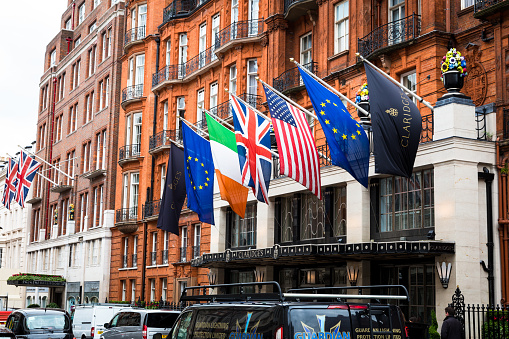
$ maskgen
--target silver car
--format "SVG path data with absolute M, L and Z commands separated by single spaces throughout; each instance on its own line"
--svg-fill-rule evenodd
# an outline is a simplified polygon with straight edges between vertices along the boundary
M 140 309 L 133 309 L 135 310 L 123 311 L 116 314 L 109 322 L 104 324 L 106 330 L 101 334 L 100 339 L 154 339 L 154 335 L 160 334 L 161 339 L 166 339 L 167 336 L 181 311 L 152 310 Z M 159 335 L 155 338 L 159 338 Z

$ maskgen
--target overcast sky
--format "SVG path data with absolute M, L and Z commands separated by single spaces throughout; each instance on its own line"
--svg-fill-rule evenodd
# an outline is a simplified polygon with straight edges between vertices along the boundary
M 36 139 L 36 127 L 38 112 L 39 82 L 43 73 L 44 55 L 46 46 L 59 31 L 61 15 L 67 7 L 67 0 L 30 0 L 26 1 L 3 1 L 0 13 L 0 129 L 0 157 L 4 157 L 8 153 L 14 156 L 18 149 L 17 145 L 27 146 Z

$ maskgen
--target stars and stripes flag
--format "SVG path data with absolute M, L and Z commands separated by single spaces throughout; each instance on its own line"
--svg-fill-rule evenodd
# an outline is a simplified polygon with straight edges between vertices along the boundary
M 259 116 L 250 108 L 241 102 L 238 101 L 236 97 L 230 94 L 230 101 L 232 108 L 239 161 L 242 178 L 242 184 L 247 187 L 252 187 L 254 194 L 259 201 L 264 202 L 268 204 L 268 191 L 272 167 L 272 155 L 270 151 L 270 122 Z
M 320 199 L 322 198 L 320 176 L 320 166 L 318 152 L 309 126 L 304 113 L 294 106 L 284 100 L 263 84 L 267 100 L 269 109 L 271 116 L 279 152 L 280 162 L 280 171 L 285 175 L 297 181 L 307 188 Z
M 17 175 L 18 163 L 11 158 L 9 158 L 7 170 L 6 174 L 5 183 L 2 200 L 2 204 L 8 209 L 10 210 L 10 203 L 15 197 L 17 185 Z
M 21 153 L 18 164 L 17 173 L 17 183 L 16 194 L 15 199 L 21 207 L 25 207 L 25 200 L 27 196 L 32 183 L 37 172 L 41 164 L 34 159 L 22 150 Z

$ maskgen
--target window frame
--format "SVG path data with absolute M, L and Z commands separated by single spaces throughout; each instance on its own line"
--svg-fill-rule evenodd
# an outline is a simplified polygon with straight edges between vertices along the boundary
M 349 43 L 350 45 L 349 36 L 349 16 L 350 18 L 349 11 L 350 7 L 349 0 L 343 0 L 334 5 L 334 55 L 349 50 Z M 340 18 L 338 16 L 338 7 L 345 4 L 346 3 L 348 15 Z M 339 30 L 344 23 L 345 33 L 341 36 L 339 36 Z M 344 38 L 345 40 L 344 49 L 340 44 L 339 39 Z

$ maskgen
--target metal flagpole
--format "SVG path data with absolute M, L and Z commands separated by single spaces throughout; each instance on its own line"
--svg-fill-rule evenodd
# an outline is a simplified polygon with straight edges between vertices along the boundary
M 209 137 L 209 134 L 207 132 L 200 128 L 188 121 L 184 118 L 179 116 L 179 119 L 185 122 L 189 127 L 193 127 L 195 128 L 204 134 L 208 137 Z
M 271 118 L 268 117 L 259 111 L 248 103 L 243 100 L 232 93 L 227 89 L 224 90 L 233 96 L 239 101 L 243 103 L 245 105 L 249 107 L 257 114 L 266 120 L 270 122 L 271 122 Z
M 45 176 L 38 171 L 37 173 L 39 176 L 53 184 L 53 185 L 58 186 L 58 184 Z
M 42 158 L 28 151 L 19 145 L 18 146 L 19 148 L 31 155 L 39 159 L 45 163 L 49 166 L 53 168 L 61 173 L 65 176 L 72 180 L 76 180 L 75 179 L 55 166 L 51 164 Z
M 352 101 L 347 97 L 341 93 L 321 79 L 304 67 L 301 64 L 294 60 L 294 58 L 290 58 L 290 61 L 294 63 L 298 66 L 300 66 L 300 69 L 304 71 L 310 76 L 337 95 L 341 98 L 344 99 L 351 104 L 357 109 L 366 115 L 366 116 L 371 117 L 370 113 Z
M 219 118 L 217 115 L 213 114 L 209 111 L 205 109 L 203 109 L 201 110 L 207 113 L 213 118 L 221 123 L 225 124 L 227 126 L 232 129 L 235 129 L 233 128 L 235 127 L 230 124 L 224 119 Z M 200 106 L 199 108 L 201 108 Z
M 375 69 L 384 76 L 396 85 L 401 88 L 406 92 L 411 95 L 426 106 L 431 109 L 433 113 L 434 109 L 432 105 L 421 97 L 409 90 L 409 89 L 398 82 L 389 75 L 366 59 L 359 53 L 356 53 L 357 58 L 358 57 L 364 62 L 368 64 Z

